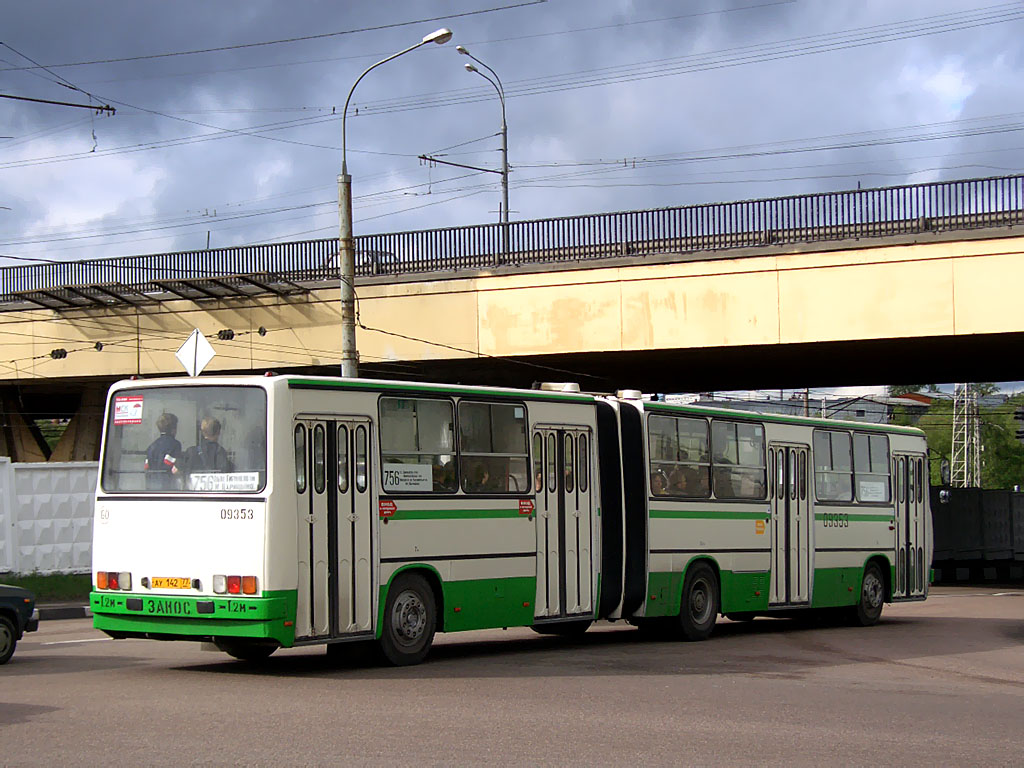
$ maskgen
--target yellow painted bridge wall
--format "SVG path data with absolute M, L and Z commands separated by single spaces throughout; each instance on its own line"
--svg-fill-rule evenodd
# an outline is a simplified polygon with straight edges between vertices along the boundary
M 592 266 L 588 268 L 358 285 L 358 346 L 363 361 L 431 359 L 483 355 L 495 356 L 736 346 L 1012 332 L 1024 332 L 1024 314 L 1015 310 L 1024 276 L 1024 236 L 984 239 L 626 266 Z M 176 300 L 142 308 L 7 312 L 0 314 L 0 381 L 181 372 L 173 353 L 194 327 L 209 335 L 228 328 L 237 334 L 232 341 L 211 340 L 218 354 L 209 371 L 264 370 L 339 363 L 339 291 L 333 288 L 294 297 L 267 297 L 200 303 Z M 54 348 L 69 350 L 66 359 L 50 359 Z

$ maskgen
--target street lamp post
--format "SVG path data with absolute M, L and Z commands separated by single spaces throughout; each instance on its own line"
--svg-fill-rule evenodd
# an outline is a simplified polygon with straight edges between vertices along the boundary
M 355 251 L 352 230 L 352 215 L 351 179 L 347 169 L 346 142 L 346 128 L 347 110 L 354 91 L 362 79 L 375 68 L 431 42 L 443 44 L 451 40 L 452 32 L 445 27 L 422 38 L 420 42 L 377 62 L 363 71 L 353 84 L 346 99 L 342 116 L 342 159 L 341 172 L 338 177 L 339 223 L 339 255 L 342 333 L 341 344 L 341 376 L 348 378 L 358 376 L 358 356 L 355 329 Z
M 468 57 L 487 70 L 493 76 L 493 80 L 482 72 L 475 66 L 469 63 L 465 64 L 465 69 L 469 72 L 478 74 L 494 87 L 498 95 L 501 107 L 502 117 L 501 128 L 502 150 L 502 169 L 501 173 L 502 185 L 502 204 L 501 208 L 502 236 L 502 252 L 508 254 L 508 220 L 509 206 L 508 183 L 508 157 L 507 134 L 506 105 L 503 86 L 497 74 L 493 69 L 470 53 L 465 47 L 460 45 L 456 47 L 457 52 Z

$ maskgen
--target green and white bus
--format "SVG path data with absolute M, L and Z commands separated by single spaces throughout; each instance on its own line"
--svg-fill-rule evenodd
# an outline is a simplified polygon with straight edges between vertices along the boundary
M 107 403 L 94 531 L 92 608 L 95 626 L 115 638 L 142 637 L 210 642 L 238 659 L 261 659 L 281 647 L 326 644 L 329 654 L 347 654 L 355 643 L 373 643 L 392 664 L 417 663 L 427 655 L 435 632 L 522 626 L 553 635 L 583 633 L 596 619 L 620 620 L 698 640 L 709 636 L 719 615 L 741 618 L 822 609 L 844 609 L 862 625 L 877 622 L 884 602 L 925 599 L 932 548 L 924 436 L 919 430 L 645 402 L 633 393 L 597 397 L 565 384 L 526 390 L 319 377 L 254 376 L 125 381 L 112 386 Z

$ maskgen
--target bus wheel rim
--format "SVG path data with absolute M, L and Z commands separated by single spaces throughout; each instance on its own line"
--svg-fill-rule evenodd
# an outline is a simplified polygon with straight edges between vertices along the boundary
M 425 604 L 415 592 L 408 590 L 402 592 L 395 600 L 392 610 L 392 624 L 396 639 L 405 645 L 415 644 L 424 634 L 427 621 L 427 613 Z
M 689 608 L 691 620 L 696 624 L 701 624 L 705 622 L 710 614 L 711 608 L 710 586 L 705 579 L 698 579 L 694 583 L 690 592 L 689 603 Z
M 864 601 L 867 606 L 873 609 L 878 607 L 882 601 L 882 585 L 880 580 L 874 572 L 866 574 L 862 591 Z

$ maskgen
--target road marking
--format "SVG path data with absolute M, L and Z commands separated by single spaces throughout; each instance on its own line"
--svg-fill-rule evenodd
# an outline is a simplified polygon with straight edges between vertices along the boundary
M 53 645 L 70 644 L 85 643 L 105 641 L 112 640 L 112 638 L 106 637 L 102 638 L 96 638 L 76 640 L 60 641 L 54 641 L 42 643 L 42 645 L 49 646 Z

